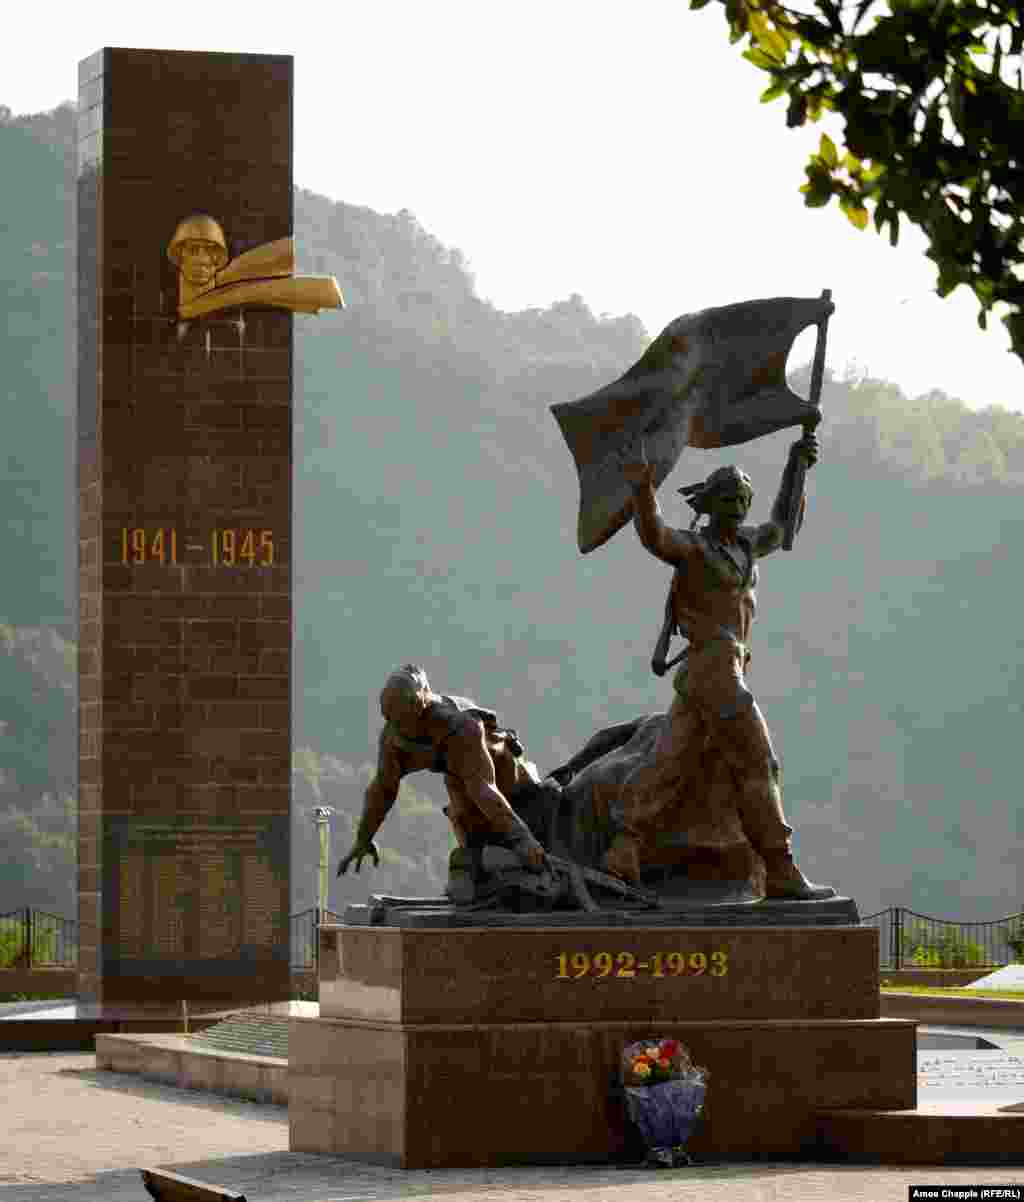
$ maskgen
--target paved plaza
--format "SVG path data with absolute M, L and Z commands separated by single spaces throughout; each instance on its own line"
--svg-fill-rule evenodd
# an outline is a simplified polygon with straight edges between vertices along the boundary
M 709 1165 L 664 1172 L 601 1167 L 533 1168 L 489 1170 L 400 1171 L 288 1151 L 287 1108 L 225 1099 L 216 1095 L 146 1082 L 134 1076 L 96 1070 L 92 1053 L 0 1053 L 0 1091 L 3 1137 L 0 1141 L 0 1202 L 149 1202 L 138 1169 L 159 1167 L 243 1192 L 249 1202 L 346 1202 L 425 1199 L 437 1196 L 488 1202 L 718 1202 L 905 1202 L 908 1184 L 1024 1183 L 1024 1150 L 1020 1169 L 815 1167 L 789 1164 Z M 920 1053 L 920 1103 L 953 1107 L 981 1102 L 1000 1105 L 1024 1102 L 1024 1032 L 985 1032 L 999 1047 L 986 1051 L 937 1051 Z

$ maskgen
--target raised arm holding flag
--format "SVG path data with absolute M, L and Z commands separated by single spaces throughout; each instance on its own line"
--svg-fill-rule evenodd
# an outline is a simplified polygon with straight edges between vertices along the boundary
M 825 323 L 834 309 L 828 290 L 819 299 L 781 298 L 751 301 L 702 311 L 674 319 L 620 378 L 582 399 L 550 407 L 574 458 L 580 482 L 578 541 L 580 552 L 590 553 L 614 535 L 632 516 L 632 492 L 622 473 L 623 464 L 636 461 L 642 438 L 652 465 L 654 487 L 659 487 L 676 465 L 684 447 L 715 448 L 736 445 L 795 425 L 813 429 L 820 417 L 817 393 L 806 401 L 788 387 L 785 376 L 787 359 L 796 336 L 810 324 L 818 324 L 821 363 L 823 367 Z

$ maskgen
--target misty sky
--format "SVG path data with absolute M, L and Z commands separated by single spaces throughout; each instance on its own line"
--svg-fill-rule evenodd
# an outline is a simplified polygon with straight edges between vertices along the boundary
M 912 396 L 936 386 L 974 406 L 996 403 L 1024 412 L 1024 365 L 1008 352 L 1009 338 L 997 317 L 986 334 L 976 328 L 977 303 L 964 287 L 942 302 L 933 293 L 935 269 L 916 230 L 904 224 L 898 249 L 870 230 L 858 233 L 835 206 L 808 211 L 799 192 L 805 159 L 824 129 L 840 142 L 840 121 L 787 131 L 784 100 L 759 104 L 766 77 L 730 47 L 720 5 L 691 14 L 685 0 L 520 0 L 508 5 L 477 0 L 369 0 L 341 5 L 282 6 L 279 2 L 216 6 L 181 0 L 171 7 L 99 1 L 65 9 L 44 30 L 28 5 L 5 17 L 5 38 L 0 48 L 0 100 L 17 114 L 48 109 L 77 95 L 77 62 L 103 45 L 294 54 L 296 76 L 295 183 L 330 197 L 388 213 L 407 208 L 442 242 L 465 252 L 480 295 L 504 310 L 546 305 L 577 291 L 597 314 L 637 313 L 653 336 L 676 315 L 708 306 L 771 295 L 817 295 L 828 286 L 838 307 L 829 332 L 829 365 L 893 378 Z M 790 363 L 810 357 L 814 335 L 802 334 Z

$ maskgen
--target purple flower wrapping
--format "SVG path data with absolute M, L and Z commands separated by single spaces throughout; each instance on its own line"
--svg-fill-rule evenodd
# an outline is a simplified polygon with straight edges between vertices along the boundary
M 646 1145 L 650 1149 L 684 1146 L 693 1130 L 706 1094 L 706 1086 L 702 1077 L 695 1073 L 684 1077 L 649 1086 L 627 1086 L 625 1090 L 627 1109 L 630 1117 L 638 1127 Z

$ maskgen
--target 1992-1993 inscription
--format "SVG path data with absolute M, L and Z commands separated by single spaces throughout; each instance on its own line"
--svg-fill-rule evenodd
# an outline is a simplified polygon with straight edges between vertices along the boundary
M 722 949 L 710 953 L 674 951 L 653 953 L 648 959 L 640 960 L 632 952 L 563 952 L 557 955 L 556 979 L 580 979 L 584 977 L 605 978 L 633 978 L 646 975 L 656 978 L 708 975 L 714 977 L 722 977 L 728 974 L 728 953 Z

